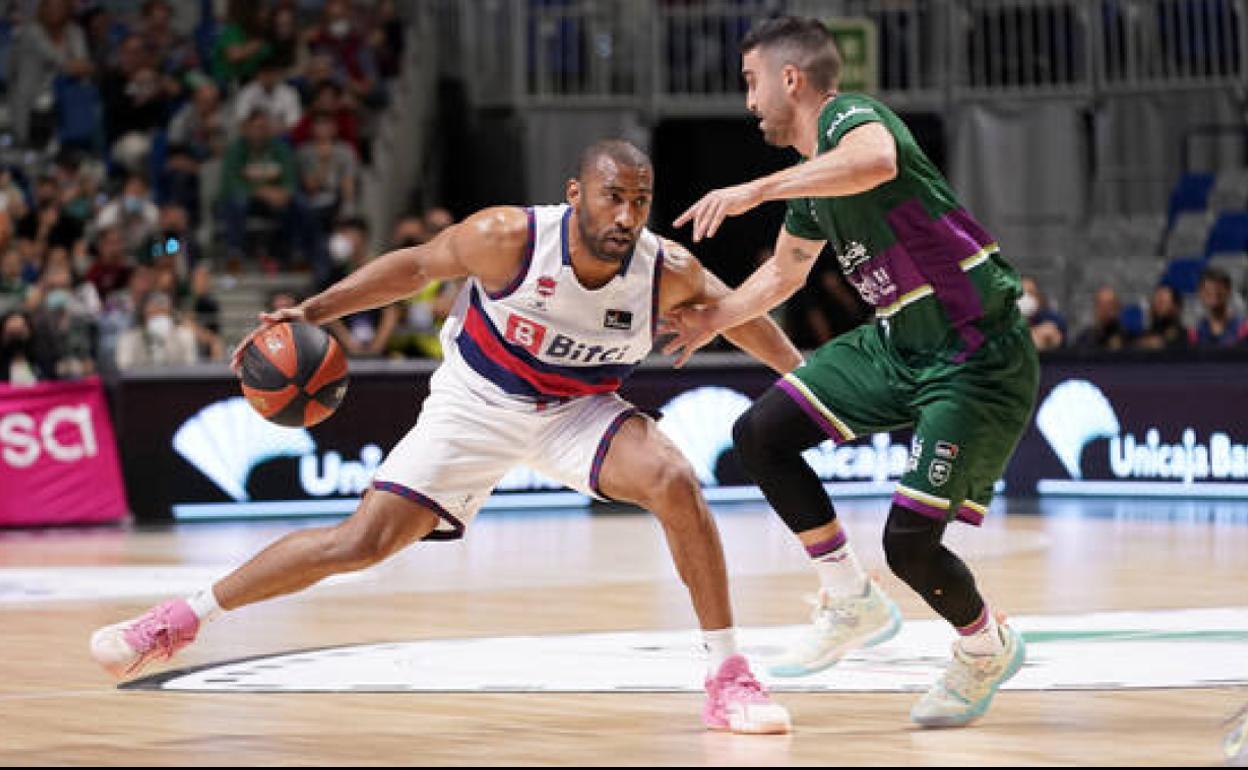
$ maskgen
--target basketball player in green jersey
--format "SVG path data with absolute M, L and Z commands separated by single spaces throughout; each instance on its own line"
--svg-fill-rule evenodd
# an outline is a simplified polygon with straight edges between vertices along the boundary
M 721 331 L 770 310 L 800 288 L 820 251 L 830 243 L 843 273 L 875 310 L 875 320 L 826 344 L 761 397 L 733 427 L 738 455 L 773 507 L 806 546 L 822 582 L 810 633 L 771 673 L 792 676 L 821 671 L 854 649 L 884 642 L 901 626 L 898 609 L 862 571 L 820 481 L 800 453 L 828 437 L 840 443 L 870 433 L 913 427 L 914 437 L 909 463 L 892 499 L 883 539 L 889 567 L 959 632 L 949 669 L 912 709 L 911 719 L 924 726 L 964 725 L 984 713 L 997 689 L 1021 667 L 1025 656 L 1023 638 L 987 607 L 966 564 L 941 543 L 948 522 L 981 523 L 1001 473 L 1031 415 L 1038 381 L 1038 359 L 1017 305 L 1021 283 L 989 234 L 960 206 L 948 184 L 916 144 L 905 124 L 883 104 L 866 96 L 837 92 L 840 61 L 829 32 L 818 20 L 787 17 L 760 22 L 742 44 L 748 110 L 758 117 L 766 142 L 796 148 L 806 161 L 773 175 L 707 194 L 676 221 L 677 227 L 692 222 L 694 241 L 714 235 L 723 220 L 770 200 L 787 200 L 787 215 L 773 254 L 741 287 L 710 305 L 674 311 L 667 326 L 676 335 L 666 349 L 685 359 Z

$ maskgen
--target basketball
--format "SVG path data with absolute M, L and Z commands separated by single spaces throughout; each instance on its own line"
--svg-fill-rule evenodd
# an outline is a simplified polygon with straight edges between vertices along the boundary
M 302 322 L 284 322 L 268 327 L 251 340 L 243 352 L 241 371 L 242 390 L 249 403 L 265 418 L 279 425 L 290 427 L 309 427 L 320 423 L 332 414 L 341 403 L 347 390 L 348 374 L 346 357 L 337 341 L 317 326 Z

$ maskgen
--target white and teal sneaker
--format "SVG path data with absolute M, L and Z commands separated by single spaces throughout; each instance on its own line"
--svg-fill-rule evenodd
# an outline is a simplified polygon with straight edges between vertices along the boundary
M 953 659 L 944 674 L 911 709 L 911 720 L 924 727 L 950 727 L 966 725 L 986 712 L 997 690 L 1020 670 L 1025 660 L 1025 644 L 1021 635 L 1009 625 L 1000 625 L 1000 630 L 1004 643 L 1002 651 L 995 655 L 978 656 L 965 653 L 956 641 L 953 646 Z
M 1225 738 L 1223 744 L 1223 748 L 1227 765 L 1235 767 L 1248 767 L 1248 704 L 1230 719 L 1231 729 Z
M 868 579 L 866 589 L 860 597 L 831 597 L 821 590 L 812 613 L 812 626 L 797 645 L 768 669 L 771 676 L 794 677 L 813 674 L 832 666 L 849 653 L 857 649 L 879 645 L 893 638 L 900 630 L 902 621 L 901 614 L 894 602 L 888 598 L 873 580 Z

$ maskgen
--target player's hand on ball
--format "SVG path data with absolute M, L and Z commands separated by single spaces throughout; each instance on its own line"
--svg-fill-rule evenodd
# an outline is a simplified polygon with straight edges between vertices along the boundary
M 695 351 L 706 345 L 717 336 L 718 330 L 714 323 L 712 308 L 704 306 L 674 308 L 661 318 L 658 327 L 659 334 L 670 334 L 674 335 L 663 347 L 663 354 L 677 356 L 674 366 L 678 368 L 683 366 Z
M 231 354 L 230 368 L 236 375 L 240 375 L 243 355 L 244 351 L 256 336 L 272 326 L 285 321 L 306 321 L 305 311 L 299 306 L 268 312 L 262 312 L 257 315 L 260 325 L 245 336 Z

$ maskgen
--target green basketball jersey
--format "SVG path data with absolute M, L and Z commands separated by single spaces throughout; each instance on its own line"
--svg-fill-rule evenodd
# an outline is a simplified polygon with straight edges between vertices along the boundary
M 868 191 L 853 196 L 791 199 L 788 203 L 785 226 L 792 235 L 810 240 L 827 240 L 836 252 L 843 273 L 867 302 L 874 306 L 892 344 L 901 351 L 946 354 L 955 361 L 964 360 L 980 348 L 986 336 L 1017 323 L 1016 299 L 1021 292 L 1017 272 L 1000 256 L 996 242 L 959 203 L 945 179 L 918 146 L 908 128 L 894 112 L 876 100 L 861 94 L 838 94 L 820 112 L 817 152 L 821 154 L 835 148 L 847 132 L 868 122 L 880 122 L 893 134 L 897 151 L 897 177 Z

